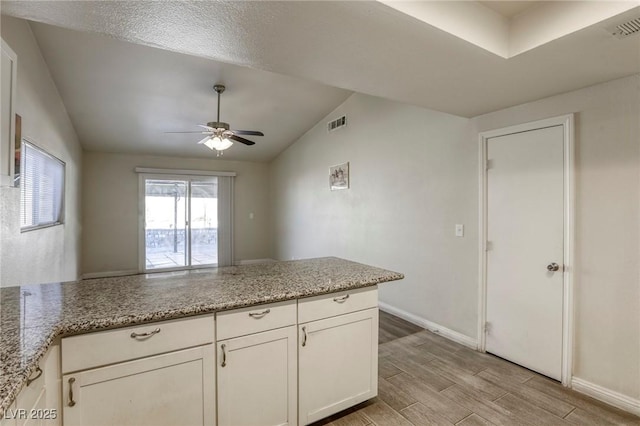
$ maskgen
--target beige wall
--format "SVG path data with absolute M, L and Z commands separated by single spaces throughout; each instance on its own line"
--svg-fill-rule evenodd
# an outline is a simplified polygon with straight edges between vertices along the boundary
M 405 281 L 380 285 L 381 301 L 475 339 L 477 322 L 478 262 L 478 132 L 576 112 L 576 228 L 574 376 L 632 398 L 640 398 L 640 76 L 636 75 L 474 118 L 470 120 L 356 94 L 274 160 L 271 165 L 273 254 L 279 259 L 333 255 L 405 272 Z M 351 164 L 351 190 L 334 192 L 328 191 L 328 167 L 345 161 Z M 344 129 L 327 134 L 325 122 L 346 113 L 349 125 Z M 455 223 L 465 223 L 465 238 L 453 237 Z
M 83 161 L 83 259 L 82 270 L 84 274 L 138 270 L 138 176 L 134 171 L 135 167 L 228 171 L 238 172 L 235 182 L 234 233 L 235 261 L 269 258 L 269 190 L 268 167 L 267 163 L 224 161 L 201 159 L 130 155 L 86 152 Z M 254 219 L 249 218 L 250 213 L 254 213 Z
M 401 282 L 380 285 L 381 301 L 469 336 L 475 336 L 477 312 L 477 149 L 469 140 L 469 120 L 420 108 L 359 94 L 355 94 L 272 162 L 271 179 L 274 256 L 281 260 L 332 255 L 403 272 L 407 277 Z M 350 161 L 351 186 L 349 190 L 329 191 L 328 166 Z M 348 126 L 328 134 L 325 123 L 346 113 Z M 465 224 L 465 238 L 454 237 L 456 223 Z
M 576 218 L 575 297 L 575 327 L 574 376 L 634 398 L 640 398 L 640 74 L 478 117 L 473 120 L 477 132 L 569 113 L 576 112 Z
M 22 116 L 22 135 L 66 163 L 65 187 L 65 221 L 64 225 L 20 233 L 20 190 L 15 188 L 0 188 L 0 222 L 2 229 L 0 257 L 1 268 L 0 285 L 7 286 L 77 279 L 80 266 L 80 180 L 82 151 L 77 136 L 36 42 L 26 21 L 2 16 L 1 21 L 2 37 L 16 53 L 18 58 L 16 113 Z

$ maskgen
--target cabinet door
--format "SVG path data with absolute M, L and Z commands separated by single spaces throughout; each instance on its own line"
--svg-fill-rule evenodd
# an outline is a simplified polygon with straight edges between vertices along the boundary
M 14 402 L 11 406 L 6 409 L 4 414 L 0 419 L 0 426 L 16 426 L 17 424 L 16 418 L 18 417 L 17 414 L 16 403 Z
M 376 396 L 377 392 L 377 373 L 378 355 L 377 351 L 378 329 L 378 310 L 373 308 L 365 310 L 299 325 L 299 425 L 306 425 Z
M 60 390 L 58 387 L 60 383 L 59 368 L 59 346 L 55 343 L 47 352 L 41 361 L 39 362 L 38 369 L 31 373 L 26 386 L 21 390 L 16 399 L 16 420 L 15 424 L 18 426 L 56 426 L 60 424 L 61 413 L 59 407 L 59 398 Z
M 297 417 L 297 375 L 296 326 L 291 326 L 217 342 L 218 352 L 217 366 L 218 382 L 218 422 L 220 426 L 267 425 L 295 425 Z
M 174 425 L 215 425 L 215 387 L 214 348 L 212 344 L 76 373 L 63 375 L 63 422 L 64 426 L 79 425 L 151 425 L 155 426 Z
M 57 419 L 57 411 L 54 415 L 46 406 L 46 389 L 43 387 L 34 405 L 28 412 L 27 419 L 21 426 L 42 426 L 47 425 L 51 422 L 55 422 Z M 51 420 L 51 415 L 55 417 Z

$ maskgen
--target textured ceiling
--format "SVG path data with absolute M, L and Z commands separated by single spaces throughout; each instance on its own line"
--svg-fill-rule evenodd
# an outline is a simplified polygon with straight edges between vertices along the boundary
M 611 21 L 640 15 L 640 6 L 614 19 L 578 31 L 509 59 L 502 58 L 378 2 L 364 1 L 210 1 L 186 2 L 144 1 L 50 2 L 2 1 L 2 13 L 62 27 L 103 34 L 119 39 L 224 62 L 287 75 L 463 116 L 470 117 L 640 72 L 640 35 L 618 40 L 604 29 Z M 114 55 L 108 63 L 103 63 L 105 84 L 127 86 L 119 93 L 121 103 L 126 104 L 140 93 L 163 102 L 142 104 L 150 109 L 140 125 L 146 129 L 181 126 L 205 120 L 204 115 L 196 116 L 194 112 L 206 109 L 214 113 L 213 96 L 206 91 L 215 78 L 205 81 L 206 67 L 226 69 L 223 65 L 189 58 L 163 76 L 148 75 L 148 80 L 161 82 L 154 88 L 147 80 L 129 78 L 130 70 L 121 70 Z M 223 118 L 235 127 L 263 128 L 273 122 L 296 126 L 275 113 L 285 106 L 274 98 L 270 109 L 253 112 L 254 104 L 244 111 L 251 119 L 233 113 L 233 85 L 229 83 L 228 113 L 223 100 Z M 36 31 L 57 83 L 74 53 L 68 49 L 56 67 L 54 58 L 63 47 Z M 187 88 L 192 103 L 200 96 L 211 96 L 209 105 L 205 101 L 194 108 L 174 91 L 158 92 L 162 86 L 197 84 L 205 89 Z M 84 115 L 82 137 L 101 120 L 85 112 L 88 101 L 78 99 L 77 106 L 69 109 Z M 310 92 L 290 104 L 296 108 L 310 108 L 307 104 L 317 102 Z M 80 81 L 61 84 L 65 103 L 69 102 L 67 96 Z M 178 116 L 181 120 L 172 122 L 152 117 Z M 158 54 L 141 52 L 141 63 Z M 271 86 L 267 80 L 254 83 L 265 90 Z M 250 93 L 249 86 L 239 82 L 243 92 Z M 192 72 L 191 66 L 195 67 L 193 80 L 183 75 Z M 266 100 L 246 97 L 258 105 Z M 345 92 L 334 92 L 337 102 Z M 256 158 L 272 158 L 272 153 L 266 153 Z M 306 130 L 302 125 L 290 137 Z M 127 135 L 123 133 L 119 143 L 124 145 Z M 281 140 L 284 147 L 294 140 Z M 111 79 L 110 74 L 120 75 L 120 79 Z M 175 82 L 167 76 L 175 72 Z M 136 66 L 132 57 L 125 61 Z M 77 34 L 79 40 L 91 37 Z M 119 126 L 127 117 L 119 117 Z
M 273 158 L 347 98 L 350 92 L 294 78 L 120 41 L 100 35 L 84 33 L 32 22 L 31 26 L 84 148 L 88 150 L 118 152 L 189 156 L 216 155 L 211 150 L 195 143 L 205 136 L 198 134 L 165 134 L 166 131 L 198 131 L 196 124 L 216 120 L 217 96 L 211 87 L 216 83 L 223 83 L 228 87 L 221 97 L 221 120 L 229 123 L 235 129 L 264 131 L 265 137 L 245 136 L 257 143 L 251 147 L 236 143 L 224 153 L 224 159 L 266 161 Z
M 546 2 L 540 1 L 498 1 L 494 0 L 492 1 L 480 1 L 478 2 L 500 14 L 506 18 L 510 18 L 531 8 L 532 7 L 537 6 Z

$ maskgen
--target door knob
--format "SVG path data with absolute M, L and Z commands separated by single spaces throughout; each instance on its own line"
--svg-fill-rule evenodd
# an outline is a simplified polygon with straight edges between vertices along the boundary
M 559 270 L 559 265 L 555 262 L 548 265 L 547 266 L 547 270 L 550 272 L 554 272 Z

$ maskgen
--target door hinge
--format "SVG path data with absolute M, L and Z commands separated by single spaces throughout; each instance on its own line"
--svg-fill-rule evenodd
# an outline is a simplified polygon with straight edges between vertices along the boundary
M 493 248 L 493 243 L 490 241 L 486 241 L 485 246 L 485 251 L 491 251 Z
M 488 159 L 486 162 L 486 169 L 487 171 L 493 168 L 494 166 L 494 160 L 492 159 Z
M 485 322 L 484 326 L 484 330 L 485 334 L 488 334 L 490 331 L 491 324 L 489 322 Z

